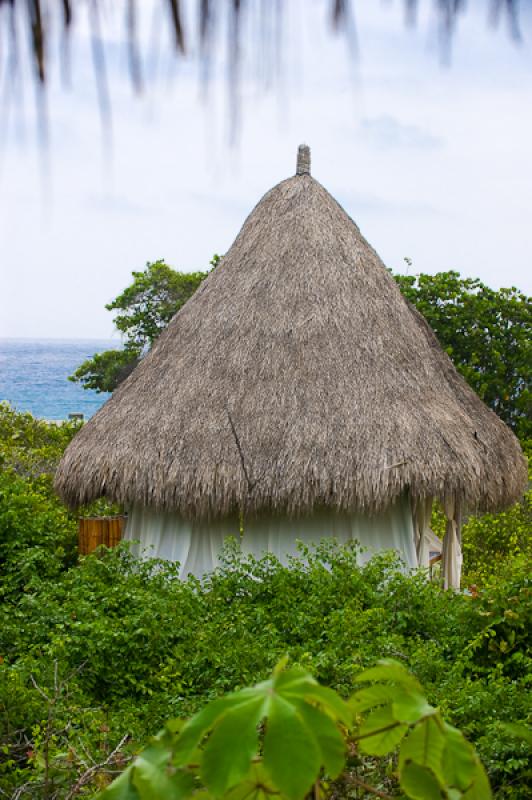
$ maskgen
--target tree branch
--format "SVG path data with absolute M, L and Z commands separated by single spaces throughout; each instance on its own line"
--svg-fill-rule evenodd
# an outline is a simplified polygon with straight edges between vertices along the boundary
M 363 781 L 356 776 L 351 774 L 346 774 L 344 779 L 348 783 L 352 783 L 369 793 L 384 800 L 393 800 L 393 797 L 387 793 L 380 790 Z
M 97 772 L 98 772 L 111 764 L 122 747 L 129 737 L 129 734 L 125 734 L 118 744 L 105 760 L 92 766 L 83 773 L 65 797 L 65 800 L 72 800 L 83 786 L 87 784 Z

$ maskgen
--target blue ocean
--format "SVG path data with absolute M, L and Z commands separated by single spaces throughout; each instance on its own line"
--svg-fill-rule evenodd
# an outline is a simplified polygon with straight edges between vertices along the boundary
M 105 401 L 109 395 L 84 389 L 78 384 L 67 379 L 84 360 L 103 350 L 119 348 L 117 341 L 89 340 L 54 340 L 0 339 L 0 400 L 7 401 L 19 411 L 29 411 L 36 417 L 52 420 L 66 420 L 69 413 L 82 412 L 86 419 L 93 415 Z

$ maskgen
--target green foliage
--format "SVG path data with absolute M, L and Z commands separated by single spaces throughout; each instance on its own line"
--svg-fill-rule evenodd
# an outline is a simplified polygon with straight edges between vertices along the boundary
M 82 383 L 83 388 L 95 390 L 97 392 L 112 392 L 133 370 L 139 362 L 141 351 L 133 346 L 129 345 L 120 350 L 110 350 L 99 353 L 83 362 L 69 378 L 70 381 Z
M 370 712 L 356 732 L 355 737 L 363 752 L 372 755 L 387 755 L 399 745 L 398 761 L 400 785 L 407 797 L 413 800 L 433 800 L 483 797 L 487 800 L 492 796 L 486 772 L 473 748 L 458 730 L 444 721 L 438 709 L 429 704 L 418 681 L 399 663 L 383 659 L 378 666 L 365 671 L 358 678 L 362 681 L 378 681 L 369 689 L 361 689 L 352 697 L 351 704 L 356 712 Z
M 171 269 L 162 259 L 152 263 L 148 262 L 144 271 L 132 273 L 134 280 L 122 293 L 106 306 L 107 310 L 118 312 L 114 319 L 115 326 L 125 337 L 128 344 L 142 352 L 146 347 L 150 347 L 174 315 L 192 295 L 207 275 L 207 272 L 182 273 Z
M 1 471 L 0 477 L 0 599 L 28 590 L 35 581 L 56 579 L 60 572 L 76 558 L 76 525 L 65 509 L 50 499 L 48 482 L 44 479 L 37 480 L 31 485 L 11 471 Z
M 79 754 L 78 736 L 96 761 L 101 761 L 99 726 L 105 723 L 110 751 L 128 734 L 130 738 L 120 752 L 124 758 L 170 717 L 186 717 L 223 694 L 263 680 L 286 653 L 295 666 L 312 672 L 318 680 L 344 697 L 378 689 L 381 680 L 376 673 L 364 676 L 379 683 L 360 690 L 360 672 L 381 658 L 399 658 L 426 687 L 428 705 L 438 709 L 476 745 L 498 798 L 527 798 L 527 746 L 504 730 L 505 723 L 526 724 L 530 714 L 528 683 L 532 664 L 526 645 L 530 597 L 525 590 L 528 578 L 523 568 L 475 598 L 443 592 L 420 576 L 404 576 L 391 554 L 376 557 L 364 567 L 357 566 L 355 548 L 337 548 L 330 541 L 286 569 L 272 557 L 241 560 L 237 551 L 229 547 L 225 566 L 204 581 L 179 581 L 174 564 L 134 562 L 125 546 L 88 557 L 51 580 L 36 581 L 0 607 L 0 647 L 6 674 L 17 676 L 24 708 L 23 731 L 42 761 L 42 743 L 32 732 L 46 725 L 46 706 L 33 686 L 30 674 L 49 697 L 54 691 L 53 665 L 57 662 L 62 678 L 72 675 L 68 690 L 57 703 L 58 734 L 49 755 L 59 772 L 73 767 L 62 755 L 71 748 Z M 357 778 L 389 792 L 396 792 L 395 764 L 366 752 L 361 740 L 354 753 L 349 747 L 346 771 L 336 782 Z M 394 712 L 408 729 L 427 709 L 413 680 L 408 703 L 400 703 L 394 695 Z M 24 780 L 43 780 L 34 762 L 23 765 Z M 4 720 L 0 738 L 12 753 L 16 743 Z M 490 647 L 489 642 L 511 639 L 510 628 L 516 629 L 515 648 Z M 13 769 L 0 782 L 0 788 L 23 779 Z M 378 708 L 358 706 L 362 726 Z M 11 695 L 0 688 L 0 716 Z M 373 705 L 385 707 L 390 697 L 385 691 Z M 503 612 L 508 608 L 523 617 L 522 623 Z M 69 728 L 61 732 L 63 719 L 70 719 Z
M 491 576 L 504 573 L 511 569 L 515 558 L 522 558 L 530 562 L 532 558 L 532 491 L 528 491 L 522 501 L 517 503 L 506 511 L 495 514 L 486 514 L 470 517 L 464 527 L 462 539 L 464 562 L 463 584 L 483 586 L 490 580 Z
M 111 350 L 95 355 L 81 364 L 69 379 L 80 383 L 86 388 L 110 393 L 129 375 L 145 352 L 150 349 L 153 343 L 175 314 L 194 293 L 209 272 L 181 273 L 171 268 L 162 259 L 152 263 L 148 262 L 144 271 L 132 272 L 133 281 L 125 290 L 106 306 L 107 310 L 117 312 L 114 318 L 115 327 L 124 336 L 124 347 L 120 350 Z M 211 267 L 215 268 L 221 258 L 215 255 L 211 261 Z
M 493 290 L 477 279 L 463 278 L 456 272 L 450 271 L 431 275 L 421 274 L 416 276 L 394 275 L 402 293 L 422 313 L 457 368 L 481 398 L 522 438 L 532 438 L 532 312 L 531 299 L 514 287 Z
M 528 662 L 526 653 L 530 645 L 530 634 L 532 630 L 532 592 L 529 558 L 513 559 L 510 570 L 504 580 L 500 573 L 490 577 L 484 589 L 475 599 L 475 604 L 478 614 L 486 619 L 486 625 L 482 626 L 477 637 L 468 646 L 475 654 L 475 662 L 479 668 L 489 672 L 495 669 L 512 677 L 521 675 Z
M 356 746 L 369 755 L 384 756 L 398 750 L 397 777 L 404 794 L 413 800 L 454 800 L 479 798 L 489 800 L 492 796 L 486 773 L 474 749 L 457 729 L 445 722 L 438 710 L 427 702 L 420 684 L 398 661 L 382 660 L 378 665 L 359 674 L 358 681 L 378 681 L 372 687 L 355 692 L 348 705 L 335 691 L 319 685 L 310 674 L 300 668 L 283 669 L 283 661 L 278 665 L 269 680 L 216 699 L 183 725 L 179 720 L 172 720 L 117 780 L 101 794 L 102 800 L 120 797 L 143 800 L 160 797 L 193 798 L 233 798 L 278 796 L 282 800 L 304 800 L 312 788 L 315 797 L 331 796 L 330 781 L 339 777 L 345 768 L 347 750 Z M 351 781 L 357 786 L 357 776 L 350 775 Z
M 528 489 L 522 500 L 506 510 L 498 513 L 472 515 L 465 519 L 462 529 L 462 551 L 463 557 L 462 586 L 471 587 L 473 591 L 490 583 L 495 576 L 509 575 L 514 567 L 514 562 L 519 563 L 523 560 L 530 562 L 532 558 L 532 490 Z M 434 532 L 441 538 L 445 534 L 446 522 L 445 516 L 440 506 L 435 503 L 433 511 L 431 526 Z M 525 452 L 530 448 L 525 447 Z
M 262 755 L 260 759 L 271 786 L 280 790 L 283 795 L 294 800 L 304 797 L 318 776 L 323 765 L 334 778 L 343 770 L 345 746 L 336 722 L 349 723 L 348 710 L 341 698 L 333 692 L 321 686 L 304 670 L 293 668 L 287 671 L 276 670 L 271 678 L 252 688 L 241 690 L 215 700 L 184 725 L 176 741 L 172 756 L 173 765 L 184 768 L 199 756 L 200 764 L 199 775 L 206 788 L 215 796 L 221 796 L 245 779 L 249 781 L 253 761 L 258 761 L 259 748 Z M 258 726 L 265 720 L 263 735 L 259 744 Z
M 0 469 L 5 470 L 12 469 L 19 475 L 30 479 L 51 474 L 55 469 L 66 447 L 80 426 L 80 422 L 66 422 L 59 424 L 52 424 L 35 418 L 29 413 L 18 413 L 7 402 L 0 402 Z
M 531 780 L 527 744 L 506 726 L 521 729 L 530 722 L 530 592 L 526 554 L 503 557 L 505 544 L 500 545 L 501 570 L 497 558 L 482 558 L 481 536 L 489 540 L 489 526 L 478 534 L 478 545 L 467 554 L 469 574 L 482 574 L 477 597 L 442 592 L 420 575 L 404 576 L 391 554 L 380 555 L 363 567 L 357 566 L 355 547 L 337 548 L 329 541 L 285 569 L 270 556 L 242 561 L 236 547 L 228 549 L 223 567 L 204 581 L 178 581 L 175 564 L 135 562 L 125 546 L 76 560 L 76 521 L 53 495 L 50 474 L 77 425 L 49 425 L 17 413 L 0 405 L 0 734 L 0 789 L 9 796 L 27 784 L 21 799 L 47 797 L 43 784 L 48 775 L 48 798 L 64 798 L 80 780 L 79 795 L 104 787 L 153 731 L 157 731 L 168 717 L 188 717 L 217 697 L 265 679 L 283 655 L 345 698 L 357 691 L 381 691 L 378 683 L 360 690 L 358 675 L 380 658 L 396 658 L 409 667 L 426 688 L 427 702 L 467 736 L 479 752 L 498 800 L 529 798 Z M 397 796 L 396 755 L 372 756 L 350 740 L 345 770 L 330 787 L 336 797 L 364 795 L 355 778 Z M 497 536 L 509 537 L 516 518 L 512 515 Z M 262 773 L 257 763 L 248 790 Z M 377 708 L 366 709 L 361 725 Z
M 52 489 L 52 474 L 66 446 L 79 428 L 79 423 L 50 424 L 36 419 L 29 413 L 16 413 L 6 402 L 0 405 L 0 599 L 20 592 L 34 581 L 53 579 L 75 560 L 75 522 L 64 507 L 58 503 Z
M 57 498 L 52 488 L 53 473 L 67 445 L 81 426 L 78 422 L 55 424 L 36 419 L 30 413 L 17 413 L 6 403 L 0 403 L 0 600 L 8 596 L 16 596 L 43 580 L 54 580 L 77 559 L 77 520 Z M 97 504 L 104 513 L 110 509 L 109 505 L 101 501 Z

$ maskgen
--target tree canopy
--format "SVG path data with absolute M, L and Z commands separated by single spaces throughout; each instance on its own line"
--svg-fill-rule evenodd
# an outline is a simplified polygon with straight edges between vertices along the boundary
M 523 438 L 532 438 L 532 314 L 531 299 L 514 287 L 493 290 L 475 278 L 463 278 L 454 270 L 433 275 L 421 274 L 415 276 L 395 275 L 396 280 L 403 294 L 424 316 L 458 370 L 486 404 Z
M 186 273 L 177 271 L 168 266 L 162 259 L 152 263 L 148 262 L 144 271 L 132 272 L 133 282 L 117 297 L 105 306 L 107 310 L 119 312 L 114 319 L 115 326 L 124 336 L 128 347 L 136 350 L 140 353 L 151 346 L 173 316 L 192 295 L 207 275 L 209 271 L 201 271 Z M 211 265 L 215 265 L 218 257 L 214 255 Z
M 475 278 L 463 278 L 455 270 L 432 275 L 422 274 L 412 276 L 395 274 L 395 278 L 403 294 L 424 316 L 458 370 L 482 399 L 524 440 L 532 437 L 532 300 L 515 287 L 494 290 Z M 124 338 L 123 349 L 103 352 L 84 362 L 70 378 L 86 388 L 104 392 L 113 391 L 120 382 L 126 378 L 174 315 L 193 294 L 207 275 L 208 271 L 185 273 L 173 269 L 162 260 L 147 263 L 145 270 L 132 272 L 133 282 L 105 308 L 117 312 L 113 322 Z M 215 267 L 221 257 L 214 255 L 210 267 Z
M 102 392 L 112 392 L 133 370 L 141 357 L 151 346 L 173 316 L 192 295 L 207 275 L 209 271 L 185 273 L 174 270 L 162 260 L 147 263 L 144 270 L 132 272 L 133 281 L 123 292 L 105 306 L 107 310 L 119 312 L 114 317 L 115 328 L 122 334 L 124 344 L 122 349 L 104 351 L 83 362 L 69 379 L 80 383 L 86 388 Z M 215 255 L 211 261 L 211 267 L 215 266 L 220 258 Z

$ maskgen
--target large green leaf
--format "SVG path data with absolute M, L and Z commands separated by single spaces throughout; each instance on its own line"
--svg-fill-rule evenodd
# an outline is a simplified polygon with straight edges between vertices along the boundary
M 313 731 L 293 704 L 275 694 L 271 699 L 264 743 L 264 766 L 276 787 L 290 800 L 302 800 L 305 796 L 318 776 L 321 764 L 321 752 Z
M 346 743 L 337 726 L 331 718 L 316 708 L 305 703 L 298 704 L 298 710 L 308 728 L 312 731 L 316 738 L 321 752 L 321 762 L 324 766 L 330 778 L 334 779 L 342 772 L 345 762 Z
M 380 659 L 377 666 L 365 670 L 357 675 L 356 679 L 360 682 L 364 681 L 393 682 L 413 691 L 422 694 L 423 690 L 420 684 L 414 676 L 404 668 L 400 662 L 392 659 Z
M 410 800 L 444 800 L 446 795 L 434 773 L 429 769 L 412 762 L 410 762 L 401 770 L 400 777 L 400 784 L 402 789 Z
M 529 747 L 532 747 L 532 730 L 524 724 L 512 723 L 503 723 L 502 726 L 504 730 L 508 732 L 511 736 L 526 742 Z
M 444 723 L 444 727 L 446 739 L 443 757 L 443 768 L 447 784 L 451 787 L 455 787 L 464 792 L 472 783 L 475 772 L 476 766 L 474 751 L 472 747 L 458 730 L 450 725 Z
M 300 668 L 292 668 L 281 673 L 275 677 L 274 684 L 275 690 L 284 698 L 291 700 L 296 698 L 316 701 L 330 712 L 333 717 L 340 720 L 348 726 L 351 722 L 351 715 L 348 705 L 336 692 L 329 688 L 321 685 L 310 675 Z
M 358 691 L 350 698 L 349 703 L 350 708 L 356 713 L 362 713 L 377 706 L 390 703 L 396 699 L 398 691 L 396 686 L 380 684 L 375 684 Z
M 174 765 L 185 765 L 193 756 L 201 762 L 201 777 L 208 789 L 218 797 L 245 778 L 249 771 L 251 761 L 259 747 L 257 726 L 263 717 L 267 717 L 264 756 L 268 773 L 289 798 L 303 797 L 323 765 L 332 776 L 338 775 L 344 764 L 344 741 L 335 723 L 338 720 L 350 725 L 352 719 L 349 707 L 333 690 L 320 686 L 314 678 L 299 667 L 284 671 L 276 669 L 272 679 L 249 689 L 242 690 L 215 701 L 185 724 L 179 737 L 173 761 Z M 274 742 L 272 731 L 277 731 Z M 207 742 L 202 743 L 208 733 Z
M 426 717 L 436 714 L 437 710 L 428 703 L 423 695 L 416 692 L 405 691 L 401 686 L 392 704 L 392 711 L 394 718 L 398 721 L 413 724 Z
M 224 795 L 224 800 L 271 800 L 271 795 L 278 795 L 278 793 L 272 785 L 270 779 L 261 763 L 254 763 L 248 776 Z M 205 798 L 198 798 L 197 794 L 194 794 L 194 800 L 210 800 L 210 795 Z
M 401 745 L 399 760 L 400 769 L 404 768 L 410 762 L 429 768 L 437 777 L 441 783 L 445 782 L 442 771 L 443 757 L 446 741 L 445 735 L 435 718 L 430 717 L 414 727 Z
M 180 733 L 187 723 L 187 719 L 177 718 L 173 718 L 166 721 L 165 724 L 165 729 L 171 734 Z
M 211 702 L 201 711 L 190 719 L 184 726 L 178 740 L 174 753 L 174 764 L 182 765 L 187 763 L 191 755 L 207 732 L 214 726 L 219 718 L 230 708 L 243 704 L 256 697 L 263 696 L 265 683 L 260 685 L 224 696 Z M 266 685 L 271 687 L 271 682 L 267 681 Z
M 274 683 L 278 691 L 289 691 L 301 693 L 306 688 L 310 686 L 317 685 L 316 679 L 303 668 L 295 666 L 288 669 L 284 669 L 276 668 L 274 672 Z M 286 662 L 282 661 L 279 668 Z
M 336 719 L 348 726 L 352 725 L 352 715 L 348 705 L 336 692 L 329 688 L 316 683 L 315 685 L 310 687 L 303 695 L 306 700 L 312 700 L 317 702 L 325 709 Z M 291 693 L 287 693 L 283 692 L 283 696 L 289 697 Z
M 193 787 L 193 776 L 180 772 L 172 774 L 162 764 L 158 764 L 144 758 L 142 753 L 135 761 L 132 774 L 132 782 L 137 790 L 141 800 L 179 800 L 183 800 L 191 794 Z
M 139 794 L 131 782 L 132 772 L 133 768 L 129 767 L 121 773 L 107 788 L 103 790 L 99 796 L 103 800 L 140 800 Z
M 208 789 L 216 796 L 220 796 L 244 778 L 249 771 L 251 760 L 258 750 L 258 734 L 257 727 L 264 715 L 267 699 L 261 694 L 231 708 L 222 716 L 206 744 L 200 770 L 201 777 Z
M 187 722 L 183 728 L 177 742 L 174 752 L 174 764 L 179 765 L 187 763 L 191 755 L 203 737 L 221 715 L 231 704 L 231 696 L 226 696 L 213 701 Z
M 152 740 L 151 744 L 147 746 L 135 760 L 132 772 L 132 782 L 139 794 L 141 800 L 156 800 L 163 797 L 167 800 L 181 800 L 191 791 L 193 783 L 192 777 L 182 772 L 178 773 L 170 769 L 170 762 L 171 752 L 166 742 L 169 733 L 165 731 Z
M 473 777 L 473 782 L 471 786 L 463 795 L 463 800 L 491 800 L 492 794 L 488 777 L 483 766 L 478 757 L 475 757 L 475 769 Z
M 407 725 L 398 722 L 394 719 L 390 705 L 378 708 L 370 714 L 361 726 L 358 732 L 358 736 L 360 737 L 359 746 L 363 752 L 373 755 L 383 755 L 392 751 L 402 739 L 408 729 Z

